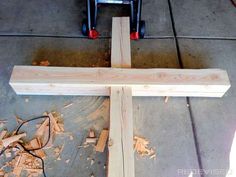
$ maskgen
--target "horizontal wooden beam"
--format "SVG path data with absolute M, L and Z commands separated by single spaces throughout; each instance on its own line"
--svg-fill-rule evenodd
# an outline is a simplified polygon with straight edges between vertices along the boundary
M 221 97 L 230 88 L 230 82 L 226 71 L 218 69 L 150 69 L 106 68 L 89 68 L 67 67 L 53 67 L 31 66 L 15 66 L 10 80 L 10 84 L 17 94 L 30 95 L 110 95 L 110 91 L 109 87 L 114 86 L 127 86 L 132 87 L 132 92 L 133 96 L 178 96 Z
M 132 93 L 132 87 L 125 87 L 110 87 L 110 119 L 109 148 L 107 177 L 135 177 L 134 161 L 133 138 L 133 116 Z M 118 17 L 113 17 L 112 26 L 112 39 L 111 62 L 111 68 L 131 68 L 131 62 L 130 39 L 130 25 L 129 18 L 125 17 L 120 18 Z

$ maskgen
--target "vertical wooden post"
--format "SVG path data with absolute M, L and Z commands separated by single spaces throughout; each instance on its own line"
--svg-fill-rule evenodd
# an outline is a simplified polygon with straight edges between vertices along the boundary
M 132 88 L 128 87 L 111 87 L 110 100 L 110 122 L 109 145 L 109 152 L 108 173 L 108 177 L 134 177 L 134 162 L 133 139 L 133 121 L 132 98 Z M 128 17 L 121 17 L 123 18 L 114 17 L 112 24 L 112 40 L 111 63 L 112 67 L 131 68 L 131 61 L 130 38 L 130 31 L 129 27 L 130 25 Z

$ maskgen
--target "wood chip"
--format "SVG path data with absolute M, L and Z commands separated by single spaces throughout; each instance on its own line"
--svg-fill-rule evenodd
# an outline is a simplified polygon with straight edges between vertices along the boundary
M 13 170 L 13 174 L 17 176 L 20 176 L 21 172 L 23 168 L 18 166 L 15 166 Z
M 54 148 L 54 150 L 55 156 L 59 157 L 64 148 L 64 144 L 60 147 L 58 147 Z
M 0 128 L 4 127 L 4 125 L 8 122 L 5 120 L 0 120 Z
M 134 138 L 134 150 L 141 156 L 150 156 L 150 160 L 151 159 L 156 157 L 155 152 L 153 149 L 154 148 L 149 148 L 148 145 L 149 145 L 149 141 L 144 138 L 143 138 L 136 136 Z
M 10 151 L 12 150 L 8 149 L 7 149 L 4 154 L 5 154 L 6 158 L 10 158 L 12 155 L 12 153 Z
M 3 139 L 2 138 L 2 143 L 4 147 L 7 147 L 11 144 L 20 140 L 21 138 L 26 137 L 26 133 L 21 133 L 23 134 L 15 135 L 14 135 L 10 137 Z
M 0 141 L 3 141 L 1 140 L 5 138 L 7 134 L 7 130 L 3 130 L 2 132 L 1 130 L 0 137 Z
M 22 124 L 24 122 L 19 116 L 15 115 L 16 122 L 19 124 Z
M 48 126 L 49 122 L 48 117 L 47 120 L 46 118 L 42 124 L 41 124 L 37 130 L 35 135 L 36 137 L 40 137 L 44 135 L 45 131 L 45 130 Z
M 36 149 L 41 148 L 41 144 L 39 138 L 36 138 L 30 141 L 31 148 L 32 147 L 34 149 Z M 45 152 L 41 149 L 39 150 L 35 150 L 35 154 L 40 157 L 44 159 L 46 156 Z
M 54 127 L 55 132 L 60 132 L 61 130 L 57 123 L 57 122 L 54 117 L 52 113 L 49 113 L 48 115 L 50 118 L 51 123 L 53 124 L 53 129 Z
M 40 61 L 39 66 L 49 66 L 50 64 L 51 63 L 47 60 L 42 60 L 44 61 Z
M 96 144 L 97 140 L 97 138 L 86 138 L 85 144 Z
M 41 149 L 46 143 L 48 139 L 49 135 L 49 120 L 51 121 L 51 127 L 50 138 L 49 142 L 45 148 L 52 147 L 54 138 L 56 134 L 56 132 L 60 132 L 64 131 L 64 125 L 59 115 L 55 112 L 49 114 L 49 119 L 44 120 L 42 124 L 39 125 L 34 138 L 28 143 L 24 142 L 21 138 L 25 137 L 26 133 L 16 135 L 16 131 L 10 132 L 10 137 L 6 130 L 0 131 L 0 146 L 7 147 L 12 144 L 13 148 L 8 148 L 5 152 L 6 157 L 10 157 L 13 152 L 14 154 L 14 158 L 10 158 L 12 159 L 3 166 L 6 167 L 14 167 L 11 173 L 18 177 L 21 176 L 21 171 L 27 171 L 26 175 L 31 177 L 35 176 L 39 176 L 42 172 L 42 165 L 40 159 L 37 158 L 26 152 L 22 146 L 18 142 L 24 143 L 26 149 L 37 149 L 39 150 L 34 150 L 34 154 L 42 158 L 46 158 L 45 152 Z M 55 148 L 54 152 L 58 155 L 57 160 L 60 160 L 60 154 L 65 146 L 63 145 L 59 148 Z M 0 177 L 2 172 L 5 176 L 7 175 L 4 171 L 0 171 Z M 69 163 L 69 159 L 64 162 Z M 44 115 L 48 115 L 46 112 Z
M 98 140 L 98 142 L 95 149 L 96 149 L 96 151 L 100 152 L 104 152 L 104 151 L 106 144 L 109 134 L 109 131 L 107 130 L 102 130 L 102 131 Z
M 65 107 L 63 107 L 64 109 L 69 107 L 73 105 L 72 101 L 71 103 L 69 103 L 63 106 Z
M 95 133 L 91 128 L 89 132 L 89 137 L 91 138 L 95 138 Z
M 156 154 L 154 154 L 150 156 L 150 159 L 156 158 Z
M 90 165 L 92 166 L 94 163 L 95 162 L 94 159 L 91 159 Z
M 53 129 L 51 126 L 50 138 L 48 144 L 43 148 L 45 149 L 50 148 L 54 145 L 53 144 L 55 138 L 55 134 Z M 49 135 L 49 126 L 46 126 L 46 128 L 44 130 L 43 136 L 41 140 L 42 144 L 45 145 L 48 139 Z
M 69 139 L 71 140 L 75 139 L 73 137 L 73 135 L 69 135 Z
M 58 123 L 58 125 L 60 128 L 61 132 L 62 132 L 66 131 L 64 129 L 64 124 L 60 123 Z
M 5 172 L 1 169 L 0 170 L 0 176 L 4 176 Z
M 167 103 L 169 98 L 170 97 L 166 96 L 164 102 Z

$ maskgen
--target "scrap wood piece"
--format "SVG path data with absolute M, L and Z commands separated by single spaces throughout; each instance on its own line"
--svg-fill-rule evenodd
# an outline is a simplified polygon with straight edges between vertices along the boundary
M 0 123 L 7 123 L 9 121 L 5 120 L 2 120 L 1 118 Z
M 149 148 L 148 145 L 149 145 L 149 141 L 144 138 L 136 136 L 134 138 L 134 150 L 141 156 L 149 156 L 150 158 L 150 159 L 155 157 L 156 156 L 155 154 L 155 150 L 154 152 L 153 148 Z
M 60 155 L 64 148 L 64 144 L 60 147 L 56 147 L 54 150 L 54 152 L 57 158 L 59 158 Z
M 30 144 L 30 145 L 33 149 L 37 149 L 42 147 L 41 143 L 39 139 L 40 138 L 36 138 L 32 140 L 31 140 L 29 144 Z M 46 156 L 45 152 L 41 149 L 37 150 L 34 151 L 36 155 L 44 159 Z
M 47 60 L 43 60 L 38 63 L 35 61 L 32 62 L 32 65 L 37 66 L 35 65 L 44 66 L 49 66 L 50 64 L 51 63 Z
M 72 102 L 65 104 L 63 108 L 65 109 L 73 105 L 73 102 Z
M 84 145 L 91 144 L 96 144 L 97 140 L 97 138 L 96 138 L 94 130 L 90 129 L 88 135 L 88 136 L 85 141 L 84 144 Z
M 47 60 L 43 60 L 45 61 L 40 61 L 39 65 L 42 66 L 49 66 L 50 64 L 51 63 Z
M 1 130 L 0 137 L 0 141 L 3 141 L 1 140 L 5 138 L 7 134 L 7 130 L 3 130 L 2 132 Z
M 104 151 L 107 141 L 109 135 L 109 131 L 107 130 L 102 130 L 102 131 L 98 140 L 98 142 L 96 146 L 95 150 L 99 152 L 104 152 Z
M 6 149 L 5 152 L 5 154 L 6 158 L 10 158 L 12 154 L 10 149 Z
M 17 115 L 15 115 L 15 117 L 17 124 L 22 124 L 24 121 Z
M 43 136 L 43 135 L 49 124 L 49 120 L 50 119 L 51 130 L 54 130 L 53 133 L 56 132 L 54 133 L 59 133 L 64 131 L 64 127 L 62 123 L 58 121 L 52 112 L 48 113 L 45 113 L 45 115 L 49 116 L 49 119 L 47 118 L 39 127 L 37 130 L 35 135 L 38 136 Z
M 0 120 L 0 128 L 4 127 L 4 126 L 7 122 L 7 120 Z
M 2 142 L 1 140 L 3 146 L 6 147 L 7 147 L 11 144 L 20 140 L 21 138 L 26 137 L 26 133 L 21 133 L 23 134 L 14 135 L 10 137 L 3 139 L 2 138 Z
M 55 140 L 55 135 L 54 131 L 52 127 L 51 127 L 50 131 L 51 129 L 50 134 L 50 138 L 49 135 L 49 126 L 46 126 L 44 130 L 43 136 L 42 136 L 40 140 L 41 140 L 43 146 L 44 145 L 47 143 L 47 144 L 44 148 L 44 149 L 51 148 L 53 146 L 54 138 Z M 48 139 L 48 137 L 49 138 L 49 142 Z M 48 141 L 48 144 L 47 142 Z
M 5 172 L 4 170 L 0 169 L 0 176 L 4 176 Z
M 166 104 L 168 102 L 169 98 L 168 96 L 165 96 L 164 101 Z
M 44 133 L 46 128 L 47 128 L 47 127 L 49 123 L 48 117 L 47 120 L 46 118 L 42 124 L 41 124 L 37 130 L 35 135 L 36 137 L 40 137 L 43 136 Z
M 55 131 L 56 132 L 60 132 L 61 130 L 57 123 L 57 122 L 54 117 L 52 113 L 49 113 L 48 115 L 50 119 L 51 123 L 52 124 Z
M 48 140 L 49 136 L 49 120 L 50 118 L 50 138 L 48 144 L 43 148 L 48 148 L 52 147 L 55 136 L 55 134 L 57 134 L 63 132 L 64 132 L 64 125 L 61 121 L 60 123 L 59 120 L 58 116 L 56 112 L 51 112 L 49 113 L 44 113 L 44 115 L 48 115 L 49 117 L 49 119 L 48 118 L 44 120 L 44 121 L 39 127 L 36 132 L 35 136 L 39 138 L 42 145 L 45 145 Z
M 28 153 L 24 152 L 23 151 L 20 155 L 19 159 L 18 164 L 19 167 L 23 167 L 23 169 L 41 169 L 41 161 L 37 158 Z
M 96 144 L 97 140 L 97 138 L 93 138 L 88 137 L 88 139 L 87 137 L 84 144 L 86 145 L 87 144 Z
M 94 130 L 90 129 L 89 134 L 90 139 L 91 138 L 95 138 L 95 134 Z
M 14 167 L 12 173 L 17 176 L 21 176 L 20 175 L 22 171 L 27 171 L 28 174 L 34 173 L 38 175 L 37 176 L 41 173 L 42 169 L 41 167 L 41 163 L 38 158 L 35 157 L 25 152 L 22 152 L 13 159 L 8 163 L 9 166 Z
M 26 168 L 23 170 L 25 170 L 31 173 L 36 173 L 38 175 L 42 173 L 42 168 Z
M 12 173 L 17 176 L 21 176 L 20 175 L 23 169 L 23 167 L 15 166 Z

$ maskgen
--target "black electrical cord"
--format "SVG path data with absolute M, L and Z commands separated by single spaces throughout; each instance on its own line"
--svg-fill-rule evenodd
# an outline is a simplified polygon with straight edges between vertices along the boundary
M 231 1 L 235 8 L 236 8 L 236 1 L 235 0 L 231 0 Z
M 39 148 L 32 149 L 28 149 L 23 145 L 24 144 L 19 142 L 19 143 L 22 147 L 24 150 L 24 151 L 33 156 L 41 160 L 43 173 L 44 177 L 46 177 L 45 166 L 44 160 L 40 157 L 32 153 L 31 151 L 39 150 L 45 147 L 49 142 L 51 135 L 51 121 L 49 116 L 38 116 L 40 117 L 36 117 L 25 121 L 21 123 L 17 129 L 16 130 L 16 135 L 18 134 L 22 126 L 26 123 L 40 119 L 46 119 L 46 117 L 49 121 L 49 129 L 48 138 L 45 144 Z M 5 148 L 0 152 L 0 157 L 9 147 L 9 146 Z

